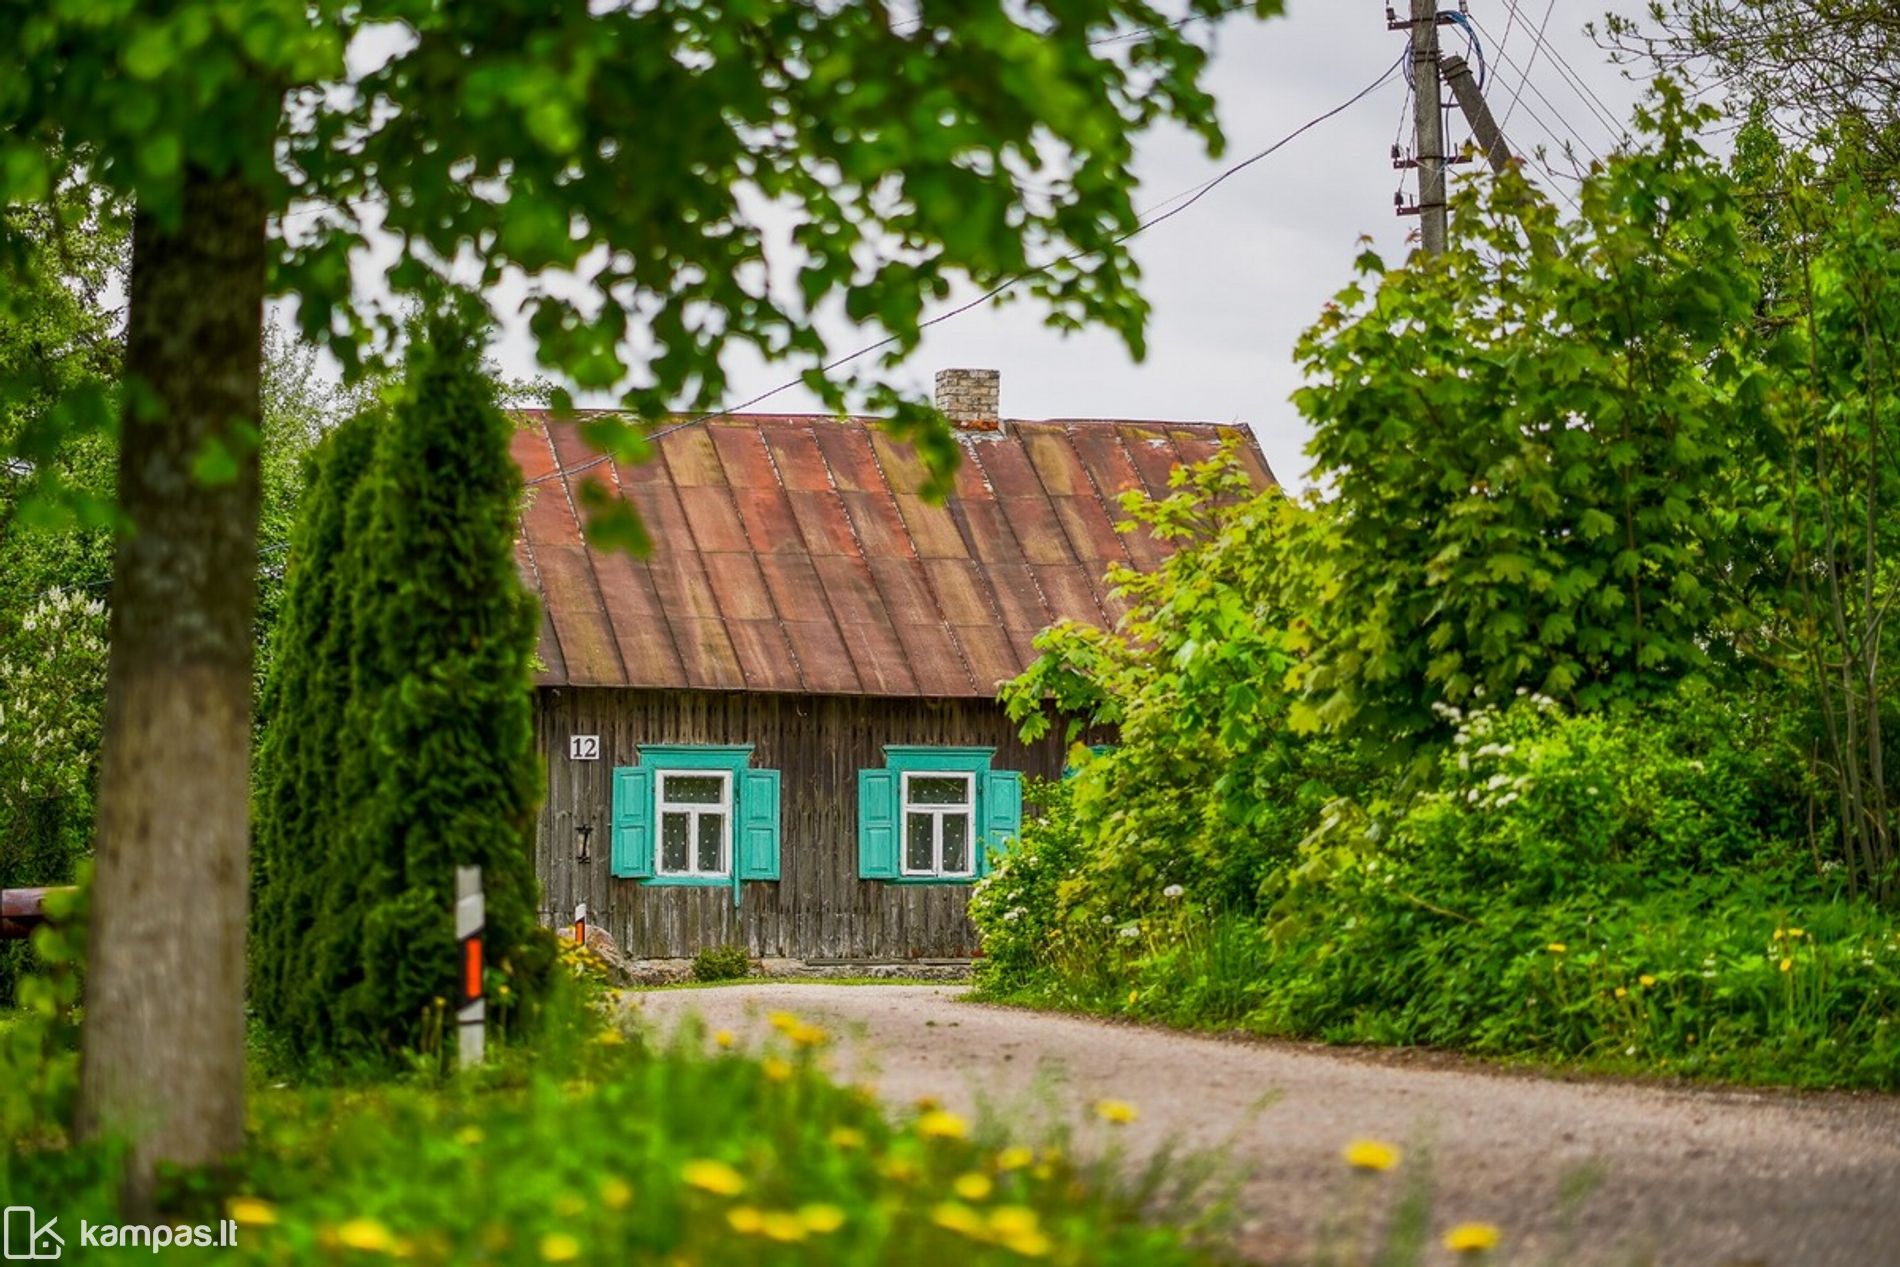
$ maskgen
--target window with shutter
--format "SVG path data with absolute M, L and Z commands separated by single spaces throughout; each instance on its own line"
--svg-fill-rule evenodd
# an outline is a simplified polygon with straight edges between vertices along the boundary
M 645 745 L 639 749 L 639 765 L 614 770 L 612 873 L 616 876 L 643 880 L 652 885 L 730 886 L 738 906 L 745 881 L 774 881 L 780 878 L 780 772 L 750 768 L 751 745 Z
M 990 851 L 1001 849 L 1021 828 L 1021 776 L 1018 772 L 990 770 L 995 749 L 886 745 L 886 768 L 859 772 L 859 846 L 861 878 L 889 880 L 900 883 L 967 883 L 988 872 Z

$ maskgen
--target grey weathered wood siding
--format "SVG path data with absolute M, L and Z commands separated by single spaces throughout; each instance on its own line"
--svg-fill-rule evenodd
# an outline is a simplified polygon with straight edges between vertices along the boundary
M 895 960 L 969 957 L 977 951 L 976 935 L 965 913 L 969 885 L 868 882 L 857 876 L 857 772 L 885 765 L 884 744 L 996 747 L 994 766 L 1048 779 L 1060 775 L 1066 750 L 1058 734 L 1027 747 L 993 701 L 550 687 L 538 691 L 537 727 L 540 748 L 548 757 L 548 791 L 537 831 L 536 862 L 544 887 L 544 920 L 565 923 L 580 901 L 627 953 L 640 957 L 681 957 L 713 945 L 742 944 L 754 955 L 817 959 Z M 635 763 L 640 744 L 753 744 L 752 766 L 782 771 L 781 880 L 747 884 L 737 910 L 730 889 L 648 885 L 611 876 L 612 769 Z M 603 750 L 599 761 L 569 761 L 568 737 L 597 733 Z M 578 827 L 592 825 L 590 864 L 577 863 Z

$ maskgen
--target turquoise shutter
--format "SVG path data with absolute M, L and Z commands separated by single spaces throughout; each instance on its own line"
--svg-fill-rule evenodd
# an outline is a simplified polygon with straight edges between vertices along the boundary
M 776 770 L 744 770 L 739 772 L 741 777 L 740 806 L 742 826 L 737 874 L 740 880 L 778 880 L 780 876 L 780 772 Z
M 1013 771 L 990 771 L 983 776 L 984 794 L 983 850 L 979 860 L 979 873 L 987 872 L 992 853 L 999 854 L 1021 833 L 1022 795 L 1021 773 Z
M 641 766 L 615 769 L 613 785 L 613 830 L 611 848 L 611 868 L 613 876 L 635 878 L 651 876 L 653 872 L 652 787 L 652 771 Z
M 890 770 L 860 770 L 859 775 L 859 822 L 858 826 L 860 878 L 890 879 L 899 876 L 898 844 L 895 822 L 897 814 L 896 798 L 897 776 Z

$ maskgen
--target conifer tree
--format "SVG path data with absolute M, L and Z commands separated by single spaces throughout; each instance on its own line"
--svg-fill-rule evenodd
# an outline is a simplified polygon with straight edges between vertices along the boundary
M 450 993 L 457 966 L 452 910 L 455 867 L 480 865 L 486 894 L 485 954 L 520 997 L 531 997 L 551 960 L 551 946 L 537 928 L 532 836 L 540 780 L 532 730 L 531 681 L 536 625 L 534 604 L 517 575 L 513 543 L 523 489 L 509 446 L 513 428 L 481 366 L 481 345 L 469 321 L 442 313 L 422 324 L 378 447 L 373 477 L 358 489 L 351 518 L 362 534 L 354 544 L 355 715 L 362 726 L 343 786 L 354 826 L 344 856 L 357 882 L 362 977 L 348 990 L 346 1027 L 386 1048 L 414 1046 L 434 1001 Z
M 352 494 L 369 467 L 379 423 L 374 416 L 358 415 L 327 437 L 309 459 L 304 503 L 293 536 L 282 618 L 273 631 L 274 662 L 264 697 L 266 727 L 260 748 L 251 955 L 251 997 L 258 1016 L 294 1050 L 303 1053 L 320 1044 L 329 992 L 310 952 L 322 938 L 319 898 L 332 863 L 328 855 L 344 821 L 337 792 L 337 772 L 350 742 L 344 723 L 351 695 L 351 611 L 345 525 Z

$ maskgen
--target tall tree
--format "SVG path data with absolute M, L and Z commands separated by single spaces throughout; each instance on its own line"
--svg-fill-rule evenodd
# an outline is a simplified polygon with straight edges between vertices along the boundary
M 323 932 L 317 918 L 329 869 L 308 856 L 313 842 L 342 840 L 345 827 L 335 783 L 348 746 L 343 726 L 350 700 L 350 610 L 345 563 L 345 523 L 353 493 L 369 466 L 379 419 L 367 412 L 343 423 L 321 443 L 308 464 L 307 490 L 291 541 L 290 567 L 281 619 L 272 636 L 271 669 L 262 700 L 269 718 L 260 758 L 254 891 L 256 898 L 251 949 L 251 998 L 260 1017 L 297 1053 L 316 1049 L 333 1017 L 320 956 L 306 955 L 306 942 L 342 931 Z
M 1608 43 L 1619 55 L 1709 85 L 1732 97 L 1759 103 L 1784 137 L 1803 145 L 1818 144 L 1855 154 L 1870 174 L 1889 182 L 1900 175 L 1900 15 L 1877 0 L 1651 0 L 1646 20 L 1612 14 L 1603 29 Z
M 251 618 L 259 473 L 256 451 L 262 299 L 294 292 L 303 329 L 353 366 L 385 328 L 380 308 L 353 288 L 373 219 L 397 249 L 386 282 L 409 293 L 447 272 L 488 285 L 513 272 L 529 278 L 527 310 L 544 361 L 582 389 L 617 388 L 640 415 L 719 399 L 726 385 L 719 354 L 737 344 L 821 364 L 828 350 L 810 314 L 828 300 L 891 334 L 887 365 L 916 346 L 923 306 L 964 276 L 988 286 L 1018 275 L 1059 324 L 1104 323 L 1139 353 L 1145 316 L 1129 251 L 1134 134 L 1175 120 L 1216 149 L 1220 139 L 1194 33 L 1143 0 L 1085 0 L 1020 8 L 928 1 L 910 18 L 878 5 L 818 6 L 786 0 L 601 5 L 590 0 L 111 0 L 0 9 L 0 203 L 37 202 L 81 173 L 136 204 L 118 499 L 133 528 L 118 550 L 82 1096 L 86 1124 L 131 1132 L 134 1198 L 158 1159 L 201 1163 L 235 1150 L 241 1137 L 241 985 Z M 918 402 L 900 415 L 939 475 L 954 461 L 955 447 Z M 642 448 L 631 423 L 599 421 L 589 434 L 626 458 Z M 760 207 L 791 213 L 792 247 L 768 251 Z M 1188 15 L 1212 21 L 1237 11 L 1227 0 L 1192 0 Z M 587 299 L 545 281 L 562 271 L 587 275 Z M 812 375 L 835 406 L 851 393 Z

